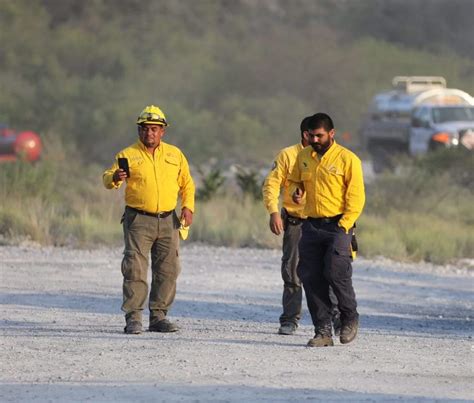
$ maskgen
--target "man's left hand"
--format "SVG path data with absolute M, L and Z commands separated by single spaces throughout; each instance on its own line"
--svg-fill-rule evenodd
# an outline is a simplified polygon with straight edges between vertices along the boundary
M 184 224 L 185 226 L 189 226 L 192 224 L 193 218 L 193 213 L 189 208 L 185 207 L 184 206 L 181 212 L 180 220 L 182 223 L 184 219 Z
M 270 219 L 269 224 L 271 230 L 275 235 L 279 235 L 283 232 L 284 228 L 283 222 L 279 212 L 275 212 L 270 215 Z

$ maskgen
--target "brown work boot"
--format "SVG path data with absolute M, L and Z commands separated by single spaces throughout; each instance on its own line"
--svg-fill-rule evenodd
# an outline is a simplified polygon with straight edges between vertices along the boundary
M 341 332 L 341 328 L 342 324 L 341 325 L 341 320 L 339 311 L 335 311 L 332 316 L 332 322 L 335 336 L 340 336 Z
M 163 319 L 161 320 L 152 320 L 149 325 L 149 331 L 152 332 L 175 332 L 179 330 L 179 327 L 175 324 L 171 322 L 167 319 Z
M 307 342 L 307 347 L 320 347 L 333 346 L 334 344 L 332 337 L 332 333 L 331 324 L 329 324 L 319 327 L 315 328 L 315 336 Z
M 340 337 L 340 341 L 342 344 L 346 344 L 352 342 L 355 338 L 357 334 L 359 325 L 358 319 L 354 319 L 354 320 L 349 321 L 342 324 Z
M 124 333 L 129 334 L 140 334 L 142 331 L 142 324 L 140 321 L 134 320 L 129 320 L 131 321 L 127 321 L 127 323 L 124 329 Z
M 125 315 L 126 326 L 124 328 L 124 333 L 129 334 L 140 334 L 142 331 L 142 329 L 141 312 L 139 312 L 133 311 L 135 312 L 130 312 Z

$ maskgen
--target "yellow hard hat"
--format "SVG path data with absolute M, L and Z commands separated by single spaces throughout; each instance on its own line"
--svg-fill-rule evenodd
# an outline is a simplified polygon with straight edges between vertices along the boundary
M 160 108 L 154 105 L 149 105 L 144 108 L 137 119 L 137 125 L 148 124 L 155 124 L 164 126 L 168 126 L 165 115 Z

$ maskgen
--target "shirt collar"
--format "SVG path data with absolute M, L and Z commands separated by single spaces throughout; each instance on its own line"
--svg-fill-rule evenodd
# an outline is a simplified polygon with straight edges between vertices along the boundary
M 313 150 L 311 153 L 311 156 L 319 161 L 320 161 L 329 154 L 330 154 L 333 152 L 337 145 L 336 140 L 334 140 L 332 145 L 330 147 L 322 157 L 319 156 L 316 151 Z
M 142 143 L 140 139 L 137 141 L 138 147 L 138 148 L 145 152 L 149 153 L 148 150 L 143 143 Z M 162 148 L 163 141 L 161 141 L 159 145 L 155 150 L 156 151 L 160 151 Z

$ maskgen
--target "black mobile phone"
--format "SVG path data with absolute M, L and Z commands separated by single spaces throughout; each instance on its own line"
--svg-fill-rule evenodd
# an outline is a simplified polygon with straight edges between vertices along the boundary
M 127 158 L 118 158 L 118 164 L 119 168 L 125 171 L 127 175 L 128 178 L 130 178 L 130 174 L 128 160 Z

